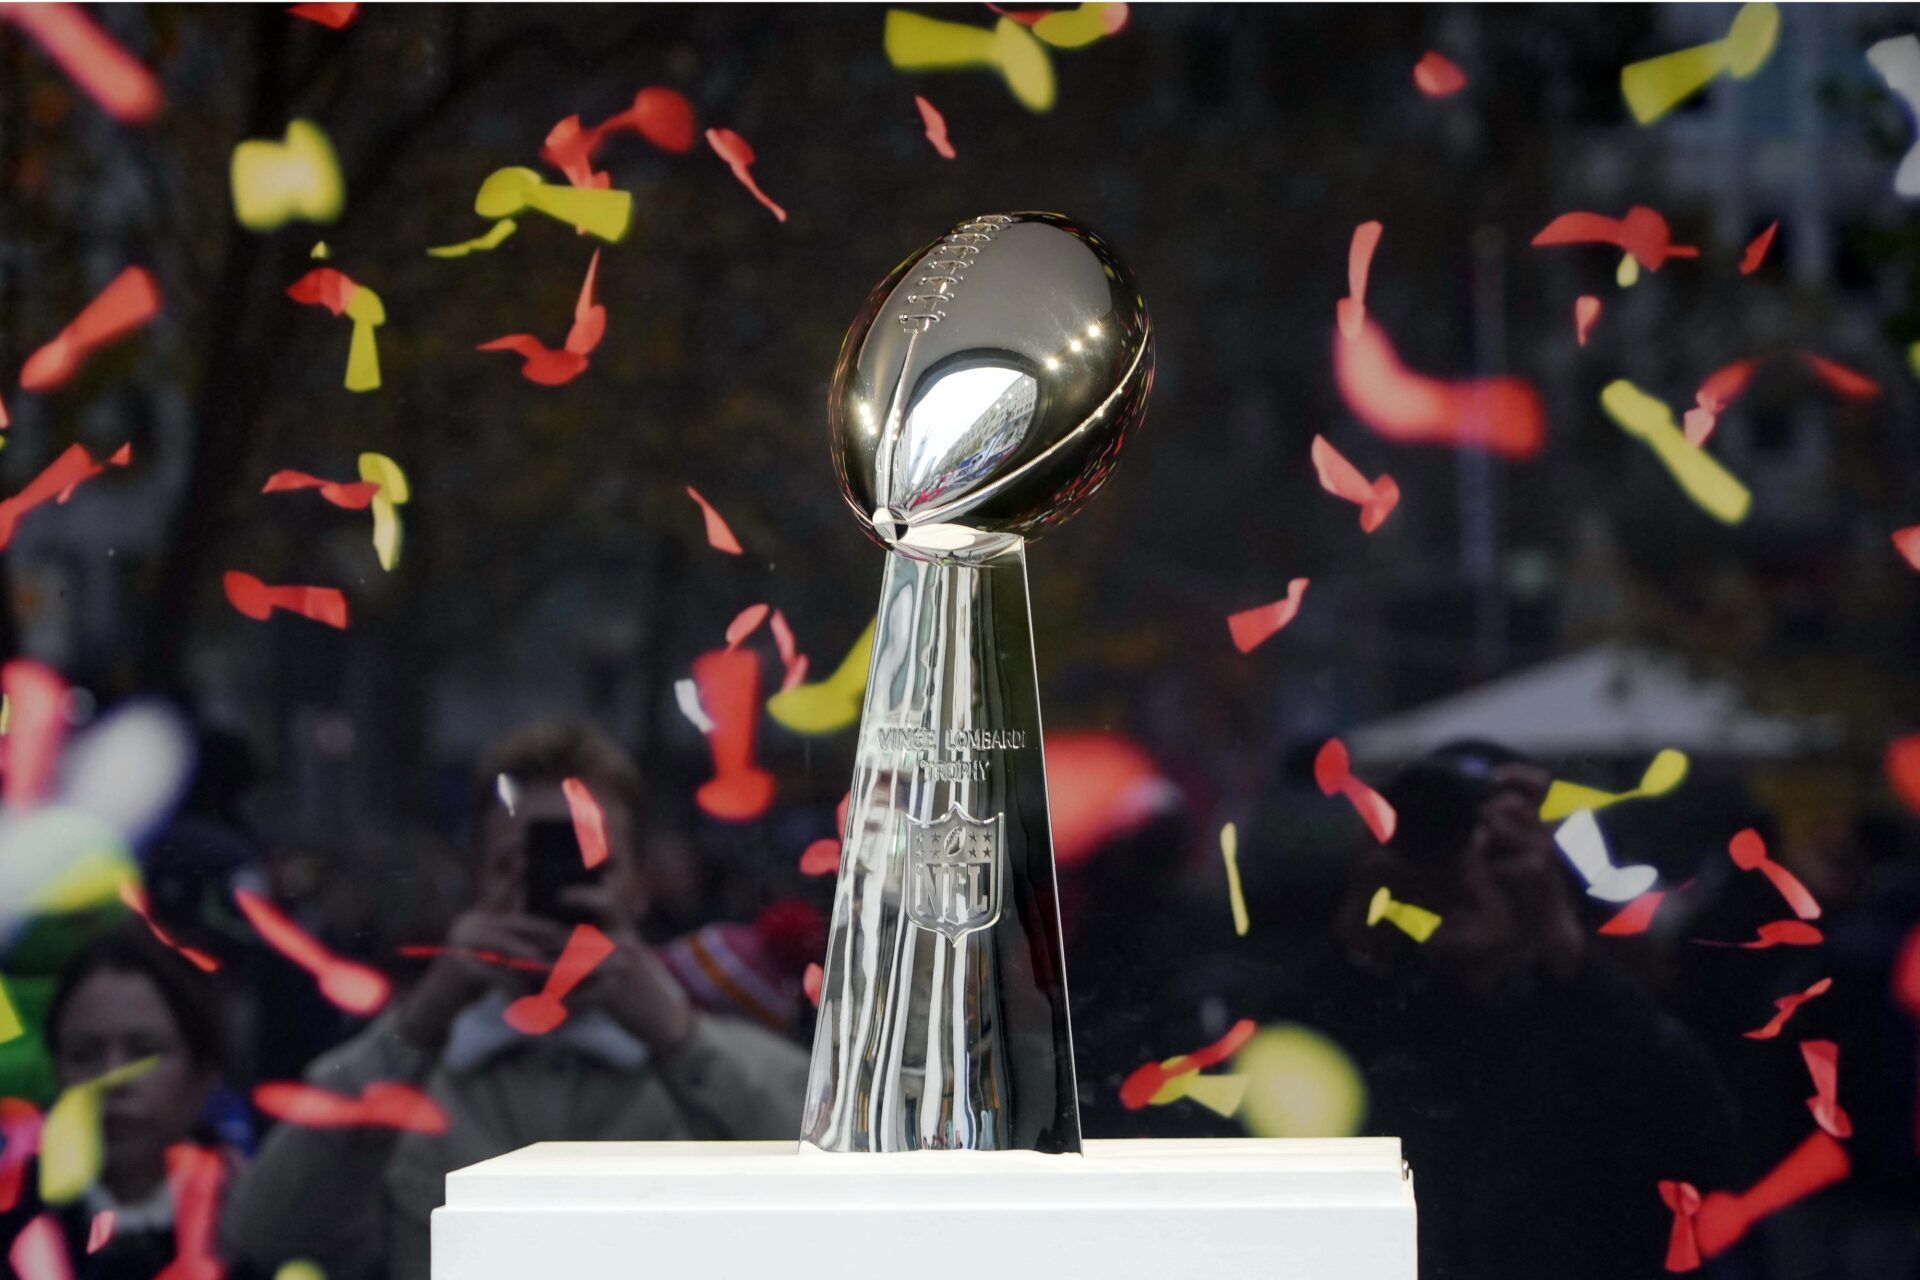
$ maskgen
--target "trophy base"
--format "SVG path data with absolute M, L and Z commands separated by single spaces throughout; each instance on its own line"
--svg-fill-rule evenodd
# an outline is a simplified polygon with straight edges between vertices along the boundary
M 1124 1280 L 1203 1276 L 1211 1280 L 1415 1280 L 1415 1202 L 1397 1138 L 1328 1140 L 1087 1140 L 1081 1155 L 1004 1151 L 925 1151 L 847 1156 L 804 1151 L 787 1142 L 639 1143 L 541 1143 L 449 1174 L 446 1205 L 432 1214 L 432 1280 L 523 1280 L 530 1275 L 561 1275 L 577 1280 L 651 1274 L 825 1280 L 898 1276 L 921 1280 L 1055 1280 L 1066 1274 Z

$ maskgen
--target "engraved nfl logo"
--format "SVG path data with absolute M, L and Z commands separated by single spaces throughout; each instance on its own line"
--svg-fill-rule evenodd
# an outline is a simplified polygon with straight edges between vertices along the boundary
M 945 816 L 929 822 L 908 816 L 908 917 L 913 924 L 953 940 L 993 924 L 1001 913 L 1000 854 L 1004 841 L 1004 814 L 996 814 L 990 819 L 974 819 L 955 801 Z

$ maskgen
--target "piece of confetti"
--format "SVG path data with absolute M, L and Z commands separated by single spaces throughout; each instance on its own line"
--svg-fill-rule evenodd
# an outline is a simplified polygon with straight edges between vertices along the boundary
M 1704 1259 L 1714 1258 L 1737 1244 L 1754 1224 L 1825 1188 L 1846 1180 L 1852 1168 L 1845 1148 L 1831 1134 L 1817 1130 L 1763 1178 L 1745 1193 L 1714 1192 L 1704 1197 L 1688 1182 L 1662 1182 L 1658 1185 L 1663 1200 L 1675 1214 L 1665 1269 L 1679 1273 L 1698 1269 Z
M 1242 654 L 1250 652 L 1291 622 L 1299 612 L 1304 592 L 1311 583 L 1307 578 L 1290 579 L 1287 596 L 1271 603 L 1229 615 L 1227 622 L 1234 645 Z
M 1724 73 L 1738 79 L 1749 79 L 1765 64 L 1777 41 L 1781 14 L 1773 3 L 1747 3 L 1740 8 L 1726 38 L 1627 65 L 1621 72 L 1621 90 L 1634 117 L 1641 125 L 1652 124 Z
M 883 39 L 886 56 L 898 71 L 926 71 L 989 68 L 999 73 L 1018 102 L 1036 114 L 1050 111 L 1055 102 L 1056 86 L 1051 60 L 1045 47 L 1024 24 L 1005 16 L 991 29 L 940 20 L 903 10 L 887 10 Z
M 726 821 L 742 822 L 761 817 L 771 805 L 775 790 L 774 775 L 754 764 L 760 681 L 760 656 L 750 649 L 729 649 L 708 652 L 693 660 L 693 675 L 699 689 L 700 701 L 714 721 L 714 729 L 706 735 L 715 775 L 695 792 L 696 804 L 710 816 Z
M 1884 753 L 1883 767 L 1892 790 L 1911 811 L 1920 812 L 1920 734 L 1902 736 L 1890 742 Z
M 511 218 L 503 218 L 496 221 L 486 233 L 468 240 L 448 245 L 429 247 L 425 252 L 430 256 L 442 259 L 462 258 L 476 252 L 492 251 L 518 231 L 518 222 Z
M 203 951 L 179 943 L 153 918 L 148 898 L 144 888 L 130 880 L 123 880 L 119 886 L 119 899 L 141 918 L 157 941 L 177 953 L 201 971 L 209 973 L 216 971 L 221 967 L 215 958 Z
M 923 96 L 915 95 L 915 101 L 921 117 L 926 138 L 940 156 L 949 160 L 955 159 L 957 154 L 949 139 L 948 128 L 945 118 L 935 105 Z
M 403 529 L 398 509 L 410 501 L 410 484 L 404 472 L 392 458 L 378 452 L 362 452 L 356 462 L 362 481 L 379 487 L 372 501 L 372 541 L 382 570 L 390 571 L 397 566 L 403 538 Z
M 1799 351 L 1802 360 L 1828 388 L 1837 394 L 1850 399 L 1871 399 L 1882 395 L 1882 388 L 1878 382 L 1839 363 L 1807 351 Z
M 1685 753 L 1669 748 L 1657 753 L 1644 771 L 1638 784 L 1630 790 L 1614 793 L 1560 779 L 1552 781 L 1539 809 L 1539 817 L 1544 821 L 1556 821 L 1580 810 L 1597 811 L 1625 801 L 1666 795 L 1680 785 L 1687 775 L 1690 760 Z
M 507 167 L 493 172 L 482 184 L 474 202 L 475 213 L 490 220 L 511 219 L 529 208 L 608 242 L 620 242 L 630 230 L 633 200 L 630 191 L 580 188 L 546 183 L 537 171 L 523 167 Z
M 1802 1005 L 1826 993 L 1832 986 L 1831 978 L 1821 978 L 1803 991 L 1776 998 L 1774 1002 L 1776 1012 L 1768 1022 L 1759 1028 L 1743 1033 L 1745 1038 L 1759 1040 L 1778 1038 L 1787 1022 Z
M 789 731 L 810 737 L 830 733 L 852 725 L 859 717 L 872 657 L 874 623 L 870 621 L 840 664 L 826 680 L 785 689 L 769 698 L 766 707 L 770 716 Z
M 731 620 L 724 633 L 728 651 L 734 651 L 765 622 L 770 614 L 770 606 L 764 603 L 757 603 L 744 608 Z
M 1480 446 L 1509 457 L 1524 458 L 1535 455 L 1544 444 L 1545 420 L 1541 400 L 1531 385 L 1516 377 L 1496 377 L 1447 382 L 1417 374 L 1403 366 L 1384 331 L 1368 316 L 1352 339 L 1336 333 L 1334 348 L 1335 379 L 1350 410 L 1378 434 L 1398 442 Z
M 690 677 L 675 681 L 674 690 L 677 704 L 683 715 L 703 734 L 711 733 L 715 724 L 700 702 L 697 683 Z
M 288 13 L 334 30 L 342 30 L 353 22 L 361 9 L 359 3 L 301 3 L 289 6 Z
M 1609 383 L 1600 396 L 1603 409 L 1629 434 L 1645 442 L 1697 506 L 1725 524 L 1736 524 L 1745 519 L 1751 504 L 1751 491 L 1710 455 L 1687 442 L 1669 407 L 1622 378 Z
M 292 1080 L 259 1084 L 252 1092 L 253 1103 L 265 1114 L 295 1125 L 311 1128 L 369 1127 L 427 1134 L 446 1133 L 449 1121 L 442 1106 L 425 1092 L 407 1084 L 379 1081 L 368 1084 L 357 1098 Z
M 1824 936 L 1817 927 L 1797 919 L 1766 922 L 1760 925 L 1753 940 L 1735 944 L 1706 939 L 1695 939 L 1696 944 L 1717 947 L 1737 947 L 1750 950 L 1770 949 L 1776 946 L 1814 946 L 1824 942 Z
M 1672 258 L 1699 258 L 1699 247 L 1673 244 L 1667 220 L 1659 213 L 1648 206 L 1633 206 L 1623 220 L 1587 212 L 1576 212 L 1560 215 L 1533 237 L 1531 244 L 1537 247 L 1577 244 L 1604 243 L 1617 246 L 1647 270 L 1657 271 Z
M 92 353 L 146 324 L 160 312 L 161 295 L 153 276 L 143 267 L 132 266 L 123 270 L 53 339 L 32 353 L 21 369 L 20 384 L 24 390 L 43 393 L 58 388 L 70 378 Z
M 1719 416 L 1731 402 L 1745 391 L 1761 361 L 1757 356 L 1733 362 L 1715 371 L 1704 380 L 1696 392 L 1696 406 L 1687 412 L 1684 419 L 1684 432 L 1687 442 L 1697 447 L 1704 445 L 1711 436 Z
M 1730 857 L 1741 870 L 1759 870 L 1765 875 L 1798 918 L 1808 920 L 1819 918 L 1821 909 L 1811 893 L 1792 872 L 1771 858 L 1758 831 L 1748 827 L 1732 837 L 1729 848 Z
M 744 551 L 728 524 L 713 505 L 692 486 L 686 486 L 686 494 L 698 504 L 703 516 L 708 544 L 715 549 L 731 555 L 743 555 Z
M 0 550 L 10 544 L 21 518 L 33 510 L 49 502 L 62 503 L 67 501 L 79 484 L 103 473 L 107 465 L 125 466 L 130 456 L 125 446 L 102 462 L 95 460 L 84 446 L 76 443 L 69 446 L 19 492 L 0 501 Z
M 1275 1138 L 1346 1137 L 1358 1134 L 1367 1111 L 1367 1082 L 1353 1059 L 1338 1043 L 1315 1029 L 1295 1022 L 1263 1027 L 1233 1059 L 1233 1070 L 1248 1077 L 1249 1084 L 1239 1117 L 1250 1136 Z
M 348 627 L 348 607 L 344 594 L 335 588 L 295 585 L 272 586 L 253 575 L 240 571 L 228 571 L 223 578 L 223 587 L 227 598 L 236 610 L 250 618 L 263 621 L 269 619 L 275 610 L 285 610 L 338 629 Z
M 1383 844 L 1390 842 L 1397 824 L 1397 816 L 1392 806 L 1376 791 L 1351 773 L 1349 752 L 1339 738 L 1331 738 L 1319 749 L 1314 762 L 1315 781 L 1324 795 L 1344 794 L 1377 840 Z
M 368 1017 L 384 1006 L 391 994 L 391 983 L 384 975 L 367 966 L 336 956 L 269 900 L 252 890 L 237 887 L 233 892 L 237 904 L 255 930 L 273 949 L 316 978 L 321 994 L 334 1005 L 350 1013 Z
M 1431 98 L 1447 97 L 1464 89 L 1468 82 L 1465 73 L 1452 61 L 1436 51 L 1428 50 L 1416 64 L 1413 70 L 1413 79 L 1420 92 Z
M 346 315 L 353 324 L 344 384 L 350 390 L 358 392 L 378 389 L 381 384 L 375 329 L 386 322 L 385 306 L 377 293 L 334 268 L 322 267 L 308 272 L 287 289 L 287 295 L 296 302 L 323 307 L 336 316 Z
M 318 490 L 319 496 L 334 506 L 349 510 L 365 510 L 380 491 L 378 483 L 332 481 L 295 470 L 283 470 L 272 473 L 261 490 L 262 494 L 311 490 Z
M 1621 904 L 1633 901 L 1651 890 L 1658 880 L 1658 870 L 1646 864 L 1615 865 L 1592 810 L 1582 809 L 1571 814 L 1554 832 L 1554 841 L 1585 885 L 1588 895 L 1605 902 Z
M 695 113 L 689 100 L 676 90 L 660 86 L 649 86 L 638 91 L 632 105 L 624 116 L 624 123 L 655 146 L 671 152 L 684 153 L 693 149 L 696 135 Z
M 577 924 L 540 992 L 517 998 L 501 1014 L 508 1025 L 525 1035 L 543 1035 L 559 1027 L 569 1015 L 564 1000 L 582 982 L 615 950 L 615 945 L 601 930 L 589 924 Z
M 1191 1053 L 1145 1064 L 1129 1074 L 1120 1085 L 1120 1101 L 1127 1110 L 1139 1110 L 1157 1101 L 1174 1079 L 1220 1065 L 1240 1051 L 1253 1037 L 1258 1028 L 1252 1019 L 1243 1018 L 1234 1023 L 1220 1039 Z
M 1374 926 L 1384 920 L 1393 924 L 1414 941 L 1419 944 L 1426 942 L 1442 923 L 1442 919 L 1438 914 L 1415 905 L 1394 899 L 1386 886 L 1381 886 L 1370 900 L 1366 920 L 1367 926 Z
M 1897 530 L 1891 535 L 1894 546 L 1911 567 L 1920 570 L 1920 524 Z
M 629 131 L 638 134 L 657 147 L 674 153 L 684 153 L 693 147 L 697 129 L 692 105 L 682 94 L 669 88 L 651 85 L 638 91 L 631 106 L 590 128 L 583 125 L 578 114 L 566 117 L 549 131 L 539 155 L 542 161 L 560 169 L 574 187 L 593 189 L 611 187 L 611 175 L 594 169 L 592 159 L 606 139 L 616 132 Z
M 1070 8 L 1044 12 L 1028 25 L 1036 38 L 1053 47 L 1069 49 L 1085 47 L 1117 33 L 1125 24 L 1129 7 L 1123 3 L 1102 3 L 1096 0 Z
M 1576 334 L 1578 345 L 1583 347 L 1587 345 L 1592 329 L 1602 313 L 1602 300 L 1594 295 L 1582 295 L 1576 299 L 1575 310 Z
M 585 782 L 575 776 L 563 779 L 562 790 L 568 805 L 576 839 L 586 868 L 593 869 L 604 863 L 610 855 L 604 813 Z
M 272 231 L 294 220 L 326 224 L 337 220 L 345 206 L 345 184 L 333 146 L 325 131 L 311 120 L 296 119 L 289 123 L 283 139 L 247 139 L 236 145 L 230 161 L 230 184 L 235 217 L 243 227 L 256 232 Z
M 820 1006 L 824 975 L 824 968 L 819 963 L 809 963 L 803 973 L 802 984 L 803 994 L 816 1009 Z
M 1351 237 L 1348 258 L 1349 294 L 1337 302 L 1336 319 L 1341 335 L 1348 340 L 1358 337 L 1366 318 L 1365 301 L 1371 262 L 1383 233 L 1383 224 L 1375 219 L 1358 224 Z
M 64 1233 L 57 1218 L 45 1211 L 31 1218 L 14 1238 L 9 1247 L 7 1255 L 12 1274 L 23 1280 L 73 1280 L 73 1268 Z M 46 7 L 68 7 L 50 5 Z
M 216 1236 L 225 1171 L 225 1159 L 219 1149 L 178 1142 L 166 1150 L 167 1182 L 174 1209 L 175 1257 L 160 1271 L 154 1280 L 224 1280 L 228 1267 L 216 1254 Z
M 97 1183 L 105 1158 L 102 1127 L 105 1094 L 151 1071 L 161 1060 L 157 1057 L 144 1057 L 65 1088 L 47 1111 L 40 1134 L 39 1194 L 47 1205 L 64 1205 L 76 1200 Z
M 552 966 L 538 961 L 483 949 L 421 944 L 406 944 L 396 948 L 396 955 L 406 959 L 433 959 L 445 955 L 459 955 L 485 963 L 526 972 L 547 973 Z
M 52 667 L 27 659 L 13 659 L 0 666 L 0 681 L 9 715 L 9 729 L 0 740 L 0 760 L 4 765 L 4 783 L 0 785 L 0 804 L 15 814 L 37 807 L 51 797 L 57 777 L 61 750 L 68 727 L 66 712 L 68 684 Z
M 787 219 L 787 211 L 765 194 L 750 171 L 756 158 L 754 150 L 742 136 L 730 129 L 709 128 L 705 135 L 710 147 L 729 167 L 735 178 L 766 208 L 783 224 Z
M 116 1211 L 109 1209 L 104 1209 L 96 1212 L 90 1222 L 85 1251 L 88 1255 L 95 1254 L 105 1247 L 113 1238 L 117 1218 Z
M 1227 878 L 1230 903 L 1235 932 L 1237 936 L 1246 936 L 1250 928 L 1250 921 L 1243 893 L 1237 858 L 1238 848 L 1238 836 L 1236 823 L 1228 822 L 1221 829 L 1220 842 Z
M 1359 470 L 1322 436 L 1316 435 L 1311 444 L 1311 457 L 1323 490 L 1360 506 L 1359 524 L 1365 534 L 1376 531 L 1395 508 L 1401 496 L 1399 486 L 1392 476 L 1384 473 L 1376 480 L 1368 481 Z
M 600 256 L 597 250 L 591 260 L 574 310 L 574 320 L 561 349 L 549 349 L 534 335 L 524 333 L 504 336 L 478 345 L 477 349 L 484 351 L 509 350 L 523 356 L 522 376 L 538 385 L 557 386 L 569 383 L 588 367 L 588 358 L 603 339 L 607 322 L 606 308 L 595 301 L 595 287 Z
M 1742 275 L 1752 275 L 1763 263 L 1779 228 L 1778 220 L 1770 224 L 1747 245 L 1738 268 Z
M 1910 123 L 1920 135 L 1920 37 L 1909 34 L 1882 40 L 1869 47 L 1866 53 L 1867 60 L 1905 107 Z M 1895 193 L 1908 198 L 1920 196 L 1920 136 L 1917 136 L 1897 166 L 1893 182 Z
M 841 863 L 843 846 L 851 797 L 850 793 L 843 796 L 836 810 L 835 821 L 836 835 L 811 842 L 803 852 L 799 862 L 800 874 L 808 876 L 819 876 L 837 873 Z
M 44 52 L 107 113 L 123 123 L 142 124 L 156 117 L 165 102 L 159 81 L 118 42 L 99 27 L 81 5 L 73 3 L 0 4 L 0 21 L 11 21 L 39 44 Z
M 771 617 L 770 626 L 783 667 L 784 673 L 781 687 L 783 691 L 798 686 L 804 679 L 809 667 L 809 658 L 799 652 L 792 628 L 781 610 L 775 609 Z
M 39 1150 L 43 1118 L 38 1109 L 21 1098 L 0 1098 L 0 1213 L 9 1213 L 19 1204 L 27 1170 Z

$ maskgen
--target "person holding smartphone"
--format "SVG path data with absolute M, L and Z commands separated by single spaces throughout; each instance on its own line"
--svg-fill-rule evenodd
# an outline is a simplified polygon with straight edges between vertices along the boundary
M 318 1130 L 282 1125 L 271 1135 L 235 1197 L 227 1221 L 230 1253 L 270 1272 L 285 1260 L 305 1257 L 319 1263 L 331 1280 L 383 1273 L 402 1280 L 428 1276 L 428 1214 L 443 1201 L 446 1172 L 539 1141 L 789 1138 L 797 1132 L 808 1061 L 801 1047 L 751 1022 L 698 1009 L 638 929 L 648 907 L 647 869 L 637 852 L 638 771 L 605 736 L 582 726 L 547 724 L 515 733 L 486 754 L 474 777 L 475 904 L 455 920 L 427 971 L 356 1038 L 316 1060 L 305 1076 L 310 1083 L 353 1096 L 379 1080 L 423 1087 L 447 1111 L 448 1131 L 432 1135 L 370 1129 Z M 614 949 L 567 998 L 567 1020 L 543 1035 L 524 1035 L 502 1017 L 514 998 L 536 991 L 578 924 L 600 928 Z M 590 870 L 579 849 L 562 783 L 569 777 L 583 780 L 604 814 L 608 857 Z

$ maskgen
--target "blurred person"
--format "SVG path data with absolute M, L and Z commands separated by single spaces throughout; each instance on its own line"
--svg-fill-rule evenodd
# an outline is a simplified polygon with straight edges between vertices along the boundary
M 746 1020 L 700 1009 L 638 930 L 648 908 L 650 870 L 638 853 L 640 777 L 633 763 L 605 737 L 583 726 L 543 724 L 513 734 L 486 753 L 474 777 L 475 905 L 455 920 L 427 971 L 355 1038 L 318 1059 L 304 1075 L 308 1083 L 354 1097 L 375 1081 L 423 1087 L 447 1113 L 447 1132 L 431 1135 L 370 1128 L 319 1130 L 281 1124 L 263 1145 L 226 1221 L 231 1253 L 268 1273 L 290 1258 L 311 1258 L 334 1280 L 382 1274 L 409 1280 L 428 1276 L 429 1214 L 442 1203 L 447 1172 L 539 1141 L 781 1139 L 797 1137 L 808 1059 L 798 1045 Z M 567 1019 L 546 1035 L 523 1035 L 502 1018 L 512 999 L 534 992 L 580 922 L 601 928 L 615 949 L 566 1000 Z M 561 783 L 582 779 L 604 813 L 608 858 L 587 876 Z
M 168 1152 L 186 1143 L 217 1152 L 230 1188 L 242 1159 L 236 1147 L 221 1144 L 208 1116 L 220 1091 L 227 1044 L 221 993 L 210 978 L 152 938 L 142 923 L 130 922 L 81 951 L 63 973 L 47 1014 L 46 1033 L 61 1090 L 68 1089 L 146 1059 L 151 1066 L 103 1095 L 100 1126 L 101 1162 L 98 1179 L 72 1202 L 51 1206 L 40 1201 L 39 1155 L 24 1168 L 18 1200 L 0 1219 L 0 1235 L 8 1243 L 40 1212 L 50 1212 L 59 1227 L 78 1280 L 151 1280 L 177 1257 L 174 1192 L 168 1181 Z M 113 1213 L 112 1234 L 96 1252 L 86 1250 L 96 1217 Z

